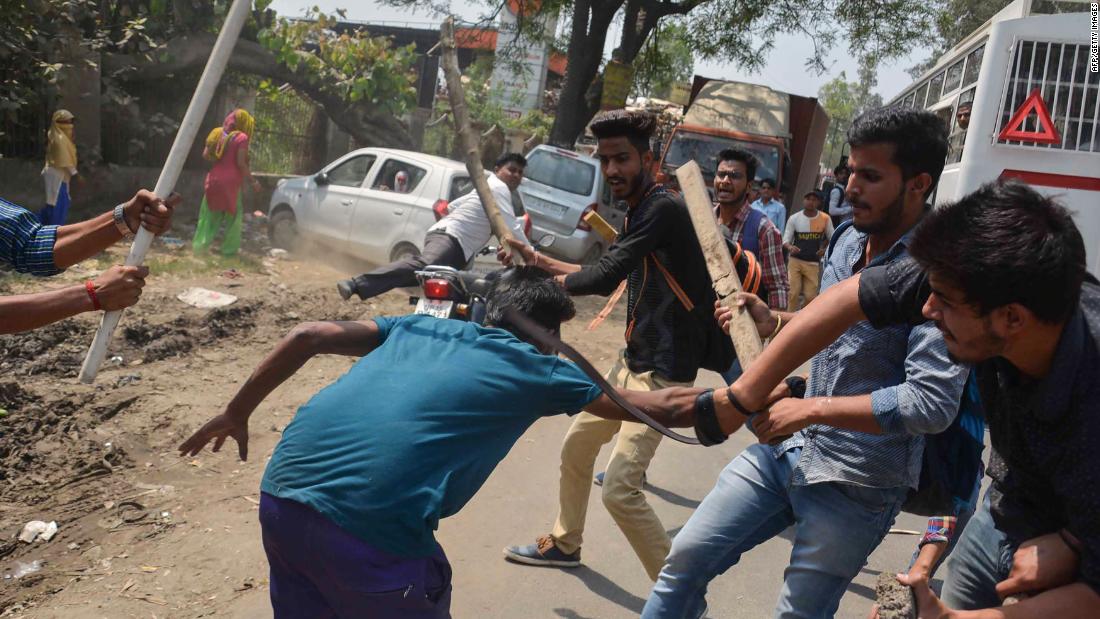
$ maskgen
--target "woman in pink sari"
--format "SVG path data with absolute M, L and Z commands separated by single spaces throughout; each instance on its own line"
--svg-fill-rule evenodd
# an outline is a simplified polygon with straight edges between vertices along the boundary
M 249 178 L 254 191 L 259 191 L 260 185 L 250 172 L 248 152 L 249 142 L 254 129 L 254 119 L 245 109 L 236 109 L 226 117 L 222 127 L 212 130 L 206 140 L 203 157 L 215 163 L 206 177 L 198 224 L 193 241 L 193 249 L 196 254 L 205 254 L 224 222 L 226 228 L 221 248 L 222 256 L 234 256 L 240 248 L 242 219 L 241 186 L 244 179 Z

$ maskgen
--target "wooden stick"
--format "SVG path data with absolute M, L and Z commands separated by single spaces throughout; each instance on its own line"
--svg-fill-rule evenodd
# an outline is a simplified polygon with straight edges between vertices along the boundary
M 244 24 L 251 10 L 251 0 L 234 0 L 189 105 L 154 189 L 155 196 L 166 199 L 173 191 L 189 152 Z M 81 368 L 80 381 L 86 383 L 93 382 L 106 355 L 110 339 L 122 316 L 122 310 L 105 313 Z M 125 263 L 128 267 L 142 264 L 153 240 L 153 234 L 140 226 Z
M 730 335 L 743 369 L 747 369 L 751 363 L 755 361 L 762 351 L 762 342 L 754 322 L 748 312 L 732 306 L 733 294 L 742 290 L 741 282 L 734 266 L 724 237 L 719 228 L 700 168 L 696 162 L 690 161 L 676 170 L 676 174 L 704 256 L 713 287 L 721 304 L 734 310 L 730 326 Z
M 441 26 L 441 37 L 440 46 L 442 51 L 441 62 L 447 84 L 448 94 L 458 138 L 464 153 L 465 164 L 489 221 L 492 232 L 499 240 L 502 248 L 508 253 L 517 264 L 523 264 L 521 254 L 513 253 L 507 241 L 515 238 L 505 223 L 487 182 L 485 171 L 482 165 L 478 143 L 471 128 L 458 62 L 454 32 L 454 16 L 446 18 Z

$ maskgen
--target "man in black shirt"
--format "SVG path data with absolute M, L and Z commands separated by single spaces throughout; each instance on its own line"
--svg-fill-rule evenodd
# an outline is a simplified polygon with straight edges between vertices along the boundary
M 956 362 L 974 364 L 993 449 L 988 470 L 992 483 L 980 507 L 964 531 L 951 560 L 941 603 L 925 583 L 898 576 L 917 591 L 920 617 L 1097 617 L 1100 610 L 1100 469 L 1096 465 L 1100 434 L 1100 284 L 1087 273 L 1084 242 L 1068 211 L 1024 185 L 1011 183 L 986 185 L 956 203 L 935 210 L 919 225 L 909 249 L 913 259 L 865 269 L 860 275 L 834 287 L 811 304 L 810 315 L 792 320 L 745 375 L 731 387 L 731 393 L 748 409 L 760 408 L 773 385 L 855 322 L 866 319 L 876 326 L 934 320 Z M 743 296 L 761 333 L 775 328 L 771 311 Z M 996 609 L 1007 596 L 1025 597 L 1017 605 Z M 728 415 L 730 429 L 742 416 Z
M 711 309 L 715 300 L 705 263 L 687 208 L 680 198 L 652 180 L 649 172 L 654 158 L 648 144 L 656 124 L 653 115 L 621 111 L 602 113 L 590 125 L 598 140 L 596 155 L 615 199 L 625 201 L 629 208 L 623 232 L 597 264 L 585 267 L 554 260 L 516 243 L 512 248 L 523 253 L 527 264 L 538 266 L 555 275 L 558 282 L 574 295 L 598 294 L 619 296 L 624 288 L 628 292 L 626 346 L 607 378 L 612 385 L 647 391 L 675 385 L 692 385 L 701 366 L 718 372 L 729 367 L 734 358 L 732 345 L 715 324 Z M 595 459 L 601 447 L 618 434 L 602 487 L 603 502 L 634 549 L 651 579 L 656 579 L 670 547 L 670 538 L 642 492 L 643 477 L 662 436 L 642 423 L 608 421 L 583 412 L 576 417 L 562 445 L 558 517 L 551 534 L 540 537 L 534 545 L 505 548 L 506 558 L 525 564 L 573 567 L 580 564 L 580 548 Z

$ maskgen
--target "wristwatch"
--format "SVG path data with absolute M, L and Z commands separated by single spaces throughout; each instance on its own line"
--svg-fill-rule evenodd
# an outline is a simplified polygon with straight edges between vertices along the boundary
M 124 211 L 125 203 L 121 203 L 116 206 L 113 211 L 113 215 L 115 226 L 124 238 L 129 238 L 135 235 L 133 231 L 129 228 L 124 216 Z

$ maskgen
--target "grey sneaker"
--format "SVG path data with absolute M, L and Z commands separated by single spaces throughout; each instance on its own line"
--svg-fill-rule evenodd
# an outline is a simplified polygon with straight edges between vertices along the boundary
M 577 567 L 581 566 L 580 557 L 580 549 L 570 554 L 566 554 L 557 547 L 551 536 L 546 535 L 538 538 L 535 544 L 524 546 L 510 546 L 504 549 L 506 559 L 515 562 L 529 565 L 553 567 Z

